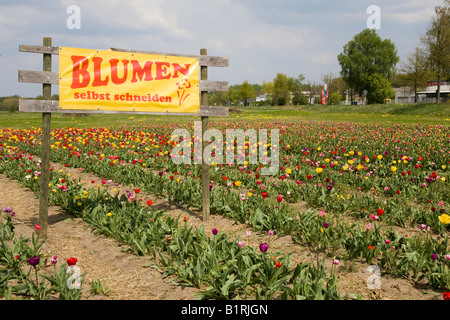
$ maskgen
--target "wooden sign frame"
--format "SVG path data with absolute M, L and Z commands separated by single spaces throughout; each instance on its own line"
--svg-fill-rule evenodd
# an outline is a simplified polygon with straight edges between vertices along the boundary
M 19 100 L 19 112 L 35 112 L 42 113 L 41 160 L 40 192 L 39 201 L 39 213 L 40 235 L 47 238 L 48 214 L 48 199 L 50 167 L 50 147 L 51 113 L 71 113 L 132 114 L 190 116 L 200 116 L 202 124 L 202 167 L 201 173 L 202 185 L 202 215 L 203 221 L 209 220 L 210 212 L 209 165 L 203 156 L 203 150 L 208 146 L 208 142 L 203 139 L 204 134 L 209 125 L 209 117 L 228 117 L 229 111 L 227 107 L 208 106 L 208 91 L 228 91 L 228 82 L 222 81 L 208 81 L 208 67 L 228 67 L 229 63 L 228 58 L 217 56 L 207 56 L 207 49 L 200 49 L 200 55 L 190 55 L 123 49 L 111 48 L 112 51 L 174 56 L 195 57 L 199 58 L 200 72 L 199 90 L 200 94 L 200 107 L 197 113 L 153 112 L 116 111 L 100 110 L 83 110 L 61 109 L 57 100 L 51 100 L 51 85 L 59 85 L 59 74 L 52 71 L 52 55 L 59 55 L 59 47 L 52 46 L 52 37 L 43 37 L 43 46 L 29 45 L 19 45 L 19 52 L 39 53 L 43 55 L 43 71 L 18 70 L 18 81 L 26 83 L 37 83 L 42 84 L 43 100 L 31 100 L 23 99 Z

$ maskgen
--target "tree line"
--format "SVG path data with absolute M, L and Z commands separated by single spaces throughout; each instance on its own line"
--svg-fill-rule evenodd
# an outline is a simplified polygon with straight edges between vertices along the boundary
M 250 84 L 246 81 L 239 85 L 230 86 L 228 92 L 220 93 L 210 93 L 210 103 L 218 105 L 262 105 L 301 105 L 319 103 L 316 99 L 320 96 L 323 84 L 328 86 L 328 104 L 338 104 L 345 99 L 344 91 L 352 102 L 357 95 L 370 104 L 384 103 L 386 99 L 391 99 L 395 97 L 394 87 L 411 87 L 414 93 L 416 103 L 418 89 L 425 87 L 428 81 L 437 81 L 437 103 L 441 102 L 440 93 L 441 80 L 450 80 L 450 0 L 444 0 L 443 6 L 436 6 L 434 14 L 430 19 L 426 32 L 421 36 L 417 47 L 401 61 L 395 45 L 390 39 L 382 39 L 374 29 L 364 29 L 359 33 L 343 47 L 343 52 L 338 55 L 337 59 L 341 68 L 340 75 L 330 73 L 322 75 L 321 84 L 305 82 L 305 77 L 301 74 L 296 77 L 290 77 L 279 72 L 274 79 L 261 84 Z M 256 97 L 264 95 L 267 100 L 257 101 Z
M 235 106 L 240 105 L 244 106 L 253 105 L 260 106 L 297 105 L 303 105 L 319 103 L 323 83 L 327 83 L 330 92 L 333 92 L 329 96 L 328 104 L 338 104 L 345 99 L 345 93 L 347 89 L 347 85 L 342 78 L 330 72 L 330 73 L 322 75 L 322 83 L 306 81 L 304 75 L 300 74 L 296 77 L 291 77 L 283 73 L 277 73 L 276 77 L 271 81 L 265 81 L 261 84 L 250 84 L 247 80 L 240 84 L 230 85 L 228 92 L 209 92 L 209 103 L 212 105 Z

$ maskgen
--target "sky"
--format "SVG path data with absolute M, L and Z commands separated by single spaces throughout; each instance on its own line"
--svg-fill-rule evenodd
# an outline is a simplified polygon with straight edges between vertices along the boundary
M 291 77 L 304 76 L 307 82 L 321 84 L 322 76 L 330 72 L 339 77 L 340 68 L 337 58 L 346 43 L 368 26 L 374 28 L 382 39 L 389 39 L 396 45 L 400 59 L 405 58 L 419 43 L 421 35 L 425 34 L 430 19 L 433 15 L 435 6 L 442 5 L 442 0 L 283 0 L 74 0 L 0 0 L 0 97 L 17 94 L 23 97 L 34 97 L 42 93 L 42 85 L 18 82 L 18 70 L 42 70 L 42 54 L 19 52 L 19 45 L 42 45 L 42 37 L 52 37 L 52 46 L 58 46 L 106 50 L 117 48 L 186 54 L 199 54 L 201 48 L 207 48 L 208 55 L 229 57 L 229 67 L 208 67 L 208 80 L 228 81 L 230 86 L 245 82 L 261 84 L 265 81 L 272 81 L 279 72 Z M 58 72 L 58 55 L 52 58 L 52 70 Z M 371 6 L 378 6 L 379 13 L 367 10 Z M 79 9 L 79 14 L 70 10 L 75 4 Z M 58 93 L 58 86 L 52 86 L 52 94 Z

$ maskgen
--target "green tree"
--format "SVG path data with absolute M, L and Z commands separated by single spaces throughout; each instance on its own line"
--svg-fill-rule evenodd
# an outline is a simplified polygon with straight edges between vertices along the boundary
M 294 105 L 303 105 L 308 104 L 308 97 L 304 94 L 303 93 L 303 86 L 304 88 L 303 82 L 306 78 L 301 74 L 296 78 L 292 77 L 288 78 L 288 86 L 292 96 L 292 101 L 290 102 Z
M 256 93 L 255 95 L 254 87 L 247 82 L 249 81 L 243 81 L 245 82 L 241 85 L 240 86 L 237 93 L 240 100 L 244 102 L 244 106 L 248 106 L 249 104 L 249 99 L 253 99 L 256 98 Z
M 371 104 L 384 103 L 385 99 L 391 99 L 395 97 L 395 93 L 393 89 L 389 80 L 380 74 L 371 74 L 368 79 L 369 84 L 367 94 L 368 103 Z
M 4 110 L 5 109 L 9 111 L 10 112 L 15 112 L 19 110 L 19 102 L 20 96 L 16 95 L 4 99 L 2 102 Z
M 209 96 L 208 99 L 210 105 L 219 106 L 224 106 L 229 102 L 228 93 L 229 92 L 209 92 L 208 95 Z
M 260 95 L 261 93 L 262 95 L 262 85 L 258 84 L 252 84 L 252 86 L 256 96 Z
M 334 91 L 329 94 L 329 98 L 327 103 L 330 105 L 337 105 L 341 103 L 342 98 L 338 91 Z
M 338 55 L 338 60 L 341 67 L 341 76 L 350 87 L 361 96 L 365 90 L 369 91 L 370 82 L 369 77 L 375 74 L 380 74 L 385 78 L 390 80 L 394 73 L 395 67 L 399 59 L 396 47 L 389 39 L 382 40 L 374 29 L 365 29 L 358 34 L 344 46 L 343 52 Z
M 291 93 L 289 87 L 289 82 L 288 78 L 286 74 L 278 73 L 276 77 L 274 78 L 273 83 L 273 100 L 274 104 L 279 105 L 286 105 L 290 103 L 290 95 Z
M 440 84 L 442 77 L 446 77 L 450 76 L 450 0 L 445 0 L 444 5 L 435 7 L 435 14 L 430 20 L 427 32 L 421 39 L 426 51 L 428 64 L 437 75 L 437 103 L 440 103 Z
M 228 95 L 228 100 L 231 105 L 237 105 L 239 104 L 239 100 L 238 91 L 240 86 L 238 85 L 232 85 L 234 86 L 229 86 Z
M 262 87 L 262 91 L 265 95 L 266 94 L 268 100 L 269 100 L 271 105 L 274 105 L 274 86 L 272 82 L 268 81 L 263 81 Z

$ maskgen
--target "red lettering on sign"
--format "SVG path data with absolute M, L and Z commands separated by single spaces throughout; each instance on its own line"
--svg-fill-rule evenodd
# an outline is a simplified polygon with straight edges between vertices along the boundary
M 72 89 L 79 88 L 83 88 L 88 86 L 90 81 L 90 75 L 88 71 L 87 70 L 89 62 L 88 58 L 83 56 L 71 56 L 71 59 L 73 63 L 72 79 L 72 83 L 71 87 Z M 82 78 L 81 82 L 80 80 L 80 75 Z
M 109 78 L 107 75 L 103 81 L 101 78 L 101 64 L 103 60 L 102 58 L 98 57 L 94 57 L 92 60 L 94 64 L 94 79 L 92 85 L 93 86 L 107 86 L 109 79 Z
M 136 77 L 136 75 L 138 76 L 140 81 L 142 81 L 145 73 L 145 77 L 144 79 L 145 81 L 149 81 L 153 80 L 152 73 L 151 75 L 151 70 L 153 63 L 152 61 L 147 61 L 142 69 L 138 61 L 132 59 L 131 63 L 133 67 L 133 73 L 132 77 L 131 82 L 136 82 L 138 81 Z
M 172 65 L 174 69 L 173 78 L 177 78 L 179 77 L 178 73 L 182 73 L 184 76 L 188 76 L 189 74 L 189 72 L 190 64 L 185 64 L 185 68 L 182 68 L 179 64 L 175 63 L 172 63 Z
M 172 74 L 168 73 L 168 67 L 170 67 L 170 63 L 164 62 L 155 62 L 156 68 L 156 75 L 155 80 L 170 79 L 171 75 Z
M 118 66 L 119 60 L 117 59 L 110 59 L 111 71 L 111 79 L 113 83 L 118 85 L 122 84 L 126 81 L 128 74 L 128 65 L 129 61 L 127 60 L 122 60 L 123 66 L 123 76 L 119 79 L 117 68 L 118 70 Z
M 92 87 L 108 86 L 110 78 L 113 84 L 119 85 L 124 84 L 129 78 L 128 76 L 131 72 L 131 83 L 142 81 L 162 80 L 174 78 L 179 78 L 181 74 L 186 77 L 189 76 L 191 64 L 187 64 L 181 65 L 177 63 L 173 63 L 157 61 L 146 61 L 142 67 L 139 61 L 135 60 L 128 60 L 110 59 L 106 65 L 102 65 L 104 59 L 98 56 L 92 58 L 93 67 L 89 68 L 89 58 L 84 56 L 78 56 L 74 55 L 70 57 L 73 65 L 72 70 L 72 80 L 71 89 L 78 89 L 88 87 L 93 77 Z M 132 70 L 128 70 L 130 62 Z

